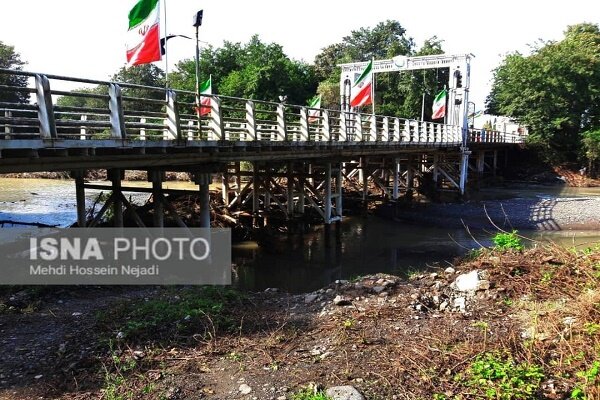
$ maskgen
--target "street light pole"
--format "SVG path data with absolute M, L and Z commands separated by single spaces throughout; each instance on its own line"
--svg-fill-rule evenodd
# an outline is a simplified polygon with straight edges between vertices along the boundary
M 196 41 L 195 67 L 196 85 L 196 92 L 197 96 L 199 96 L 200 83 L 199 79 L 200 81 L 199 73 L 200 75 L 199 66 L 200 49 L 199 44 L 199 28 L 202 23 L 203 14 L 203 10 L 199 10 L 194 16 L 193 21 L 193 26 L 195 27 Z M 199 97 L 198 97 L 198 101 L 199 103 Z

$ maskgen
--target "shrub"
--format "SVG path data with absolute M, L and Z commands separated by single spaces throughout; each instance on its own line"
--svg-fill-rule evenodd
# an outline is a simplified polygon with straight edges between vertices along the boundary
M 510 249 L 520 251 L 524 249 L 521 238 L 517 234 L 516 230 L 509 233 L 501 232 L 496 234 L 492 239 L 496 249 L 501 250 L 508 250 Z

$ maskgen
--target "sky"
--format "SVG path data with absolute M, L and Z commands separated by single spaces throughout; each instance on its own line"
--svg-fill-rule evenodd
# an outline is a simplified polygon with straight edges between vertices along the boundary
M 323 47 L 339 42 L 352 31 L 364 27 L 373 27 L 378 23 L 389 19 L 399 21 L 418 46 L 434 35 L 444 40 L 443 47 L 447 54 L 475 54 L 471 64 L 471 101 L 475 102 L 477 110 L 481 109 L 489 92 L 494 69 L 508 52 L 518 51 L 528 54 L 529 46 L 539 40 L 560 40 L 567 26 L 583 22 L 600 23 L 600 7 L 595 0 L 505 0 L 501 2 L 480 0 L 442 1 L 371 0 L 367 2 L 355 0 L 251 0 L 166 0 L 166 33 L 195 36 L 192 18 L 196 11 L 204 9 L 204 20 L 199 32 L 201 41 L 219 48 L 224 41 L 247 42 L 253 34 L 258 34 L 262 41 L 280 43 L 289 57 L 311 63 Z M 3 0 L 0 4 L 0 41 L 13 46 L 27 64 L 24 69 L 29 71 L 67 76 L 106 80 L 125 64 L 125 43 L 128 13 L 136 0 Z M 194 40 L 175 38 L 168 42 L 168 62 L 170 71 L 178 60 L 195 57 Z M 157 65 L 164 69 L 164 61 Z

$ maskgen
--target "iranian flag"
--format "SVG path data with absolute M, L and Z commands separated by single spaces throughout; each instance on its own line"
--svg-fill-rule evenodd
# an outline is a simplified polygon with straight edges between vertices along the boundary
M 320 109 L 321 107 L 321 95 L 318 95 L 311 99 L 308 104 L 308 107 L 313 109 L 308 110 L 308 122 L 310 123 L 317 122 L 319 119 L 320 114 L 320 110 L 313 110 L 316 109 Z
M 444 117 L 446 113 L 446 103 L 447 95 L 446 88 L 439 93 L 435 97 L 432 109 L 432 119 L 439 119 Z
M 161 60 L 160 39 L 160 25 L 159 0 L 138 0 L 129 13 L 129 27 L 127 37 L 127 66 L 139 65 Z
M 373 60 L 371 60 L 359 77 L 355 81 L 351 91 L 350 107 L 358 107 L 372 103 L 372 70 Z
M 211 113 L 211 97 L 205 96 L 200 96 L 200 100 L 199 104 L 198 109 L 199 116 L 203 116 Z M 199 95 L 208 95 L 212 94 L 212 76 L 210 76 L 209 79 L 201 83 L 199 89 Z

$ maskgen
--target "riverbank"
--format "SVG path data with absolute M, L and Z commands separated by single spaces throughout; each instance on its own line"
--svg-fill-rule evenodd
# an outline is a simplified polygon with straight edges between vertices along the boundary
M 527 196 L 498 199 L 474 200 L 461 203 L 415 203 L 401 207 L 383 206 L 380 210 L 380 215 L 394 217 L 401 222 L 430 224 L 431 226 L 450 227 L 468 227 L 472 229 L 487 229 L 494 232 L 498 226 L 503 229 L 519 229 L 549 231 L 572 230 L 600 230 L 600 191 L 596 194 L 571 196 L 558 194 L 554 195 L 546 193 L 545 188 L 540 188 L 539 194 L 529 191 Z
M 60 171 L 56 172 L 34 172 L 22 173 L 0 174 L 0 179 L 6 178 L 13 179 L 52 179 L 65 180 L 72 179 L 70 173 L 67 171 Z M 147 172 L 138 170 L 125 170 L 124 181 L 148 181 Z M 98 181 L 107 180 L 107 171 L 103 169 L 104 170 L 86 170 L 84 178 L 89 181 Z M 165 181 L 190 181 L 190 177 L 188 173 L 184 172 L 165 172 Z
M 311 385 L 320 388 L 351 385 L 369 399 L 430 399 L 495 397 L 500 398 L 595 398 L 599 397 L 600 335 L 600 248 L 569 250 L 551 246 L 531 249 L 524 252 L 487 250 L 427 274 L 415 274 L 407 280 L 393 275 L 371 275 L 349 281 L 339 281 L 309 294 L 292 295 L 272 289 L 259 293 L 197 288 L 87 289 L 66 288 L 54 294 L 12 296 L 12 306 L 5 301 L 0 317 L 1 344 L 0 399 L 54 398 L 67 400 L 98 399 L 311 399 L 293 395 Z

